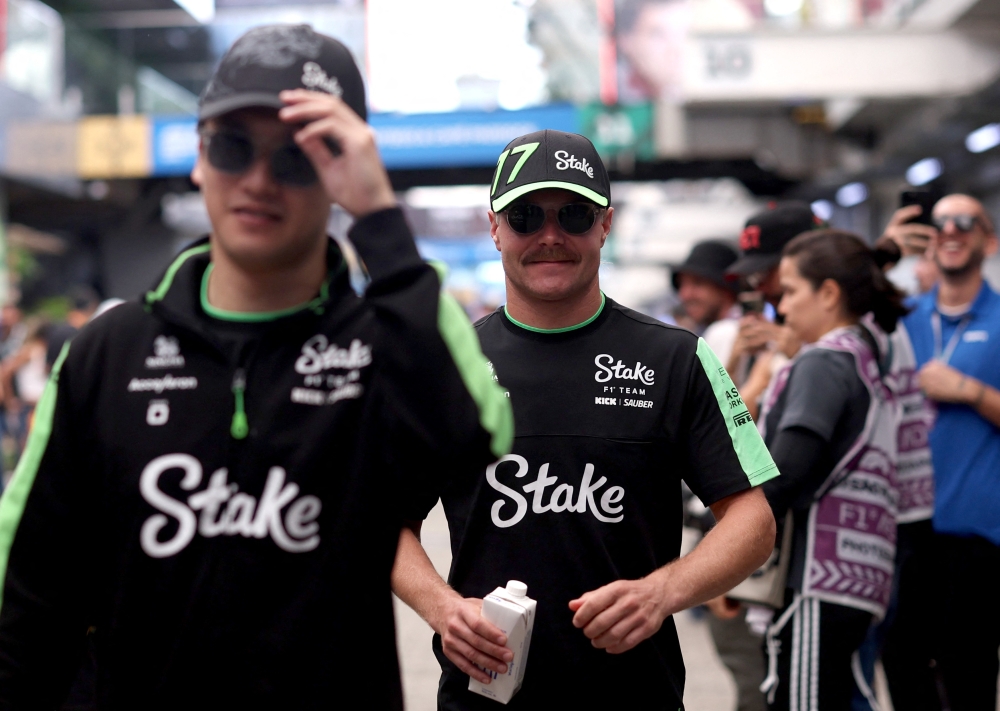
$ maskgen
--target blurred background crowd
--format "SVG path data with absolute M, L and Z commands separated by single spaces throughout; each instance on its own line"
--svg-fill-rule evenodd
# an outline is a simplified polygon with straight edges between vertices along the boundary
M 611 171 L 615 224 L 602 258 L 601 287 L 620 303 L 703 334 L 742 384 L 752 377 L 749 355 L 777 337 L 770 330 L 755 337 L 737 326 L 745 315 L 773 320 L 775 299 L 740 296 L 741 290 L 765 291 L 762 285 L 723 277 L 739 256 L 746 220 L 776 201 L 795 201 L 810 219 L 855 233 L 874 244 L 901 205 L 959 192 L 974 195 L 993 216 L 1000 208 L 1000 0 L 288 0 L 2 0 L 0 18 L 0 463 L 8 474 L 19 454 L 49 367 L 63 342 L 108 299 L 134 299 L 182 246 L 209 229 L 204 204 L 188 177 L 197 151 L 195 102 L 223 51 L 247 28 L 273 22 L 305 22 L 347 44 L 364 73 L 377 142 L 424 256 L 449 265 L 448 287 L 475 320 L 505 301 L 503 270 L 489 235 L 488 188 L 497 155 L 511 138 L 546 127 L 584 134 L 594 142 Z M 931 288 L 938 277 L 921 244 L 900 243 L 903 255 L 889 277 L 913 296 Z M 338 239 L 346 234 L 350 219 L 335 209 L 329 228 Z M 1000 289 L 1000 262 L 992 256 L 982 268 L 987 280 Z M 778 342 L 775 352 L 798 347 Z

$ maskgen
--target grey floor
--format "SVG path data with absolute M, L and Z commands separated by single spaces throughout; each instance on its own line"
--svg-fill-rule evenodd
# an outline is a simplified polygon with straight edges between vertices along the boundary
M 687 711 L 718 711 L 735 708 L 735 694 L 733 682 L 717 657 L 706 625 L 685 612 L 677 616 L 676 623 L 687 670 L 685 705 Z M 396 599 L 397 631 L 406 707 L 408 711 L 432 711 L 436 709 L 435 696 L 440 669 L 430 649 L 432 633 L 429 627 L 410 609 Z M 447 523 L 439 505 L 432 512 L 422 528 L 422 541 L 438 571 L 446 576 L 450 560 L 450 554 Z

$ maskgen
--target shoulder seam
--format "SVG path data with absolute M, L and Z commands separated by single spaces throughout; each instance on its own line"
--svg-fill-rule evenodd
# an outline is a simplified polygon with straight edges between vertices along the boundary
M 699 337 L 689 330 L 679 326 L 662 322 L 652 317 L 648 317 L 651 321 L 646 321 L 638 319 L 631 313 L 628 313 L 632 310 L 617 303 L 615 303 L 612 308 L 626 318 L 636 323 L 655 328 L 662 328 L 669 331 L 677 331 L 696 339 Z

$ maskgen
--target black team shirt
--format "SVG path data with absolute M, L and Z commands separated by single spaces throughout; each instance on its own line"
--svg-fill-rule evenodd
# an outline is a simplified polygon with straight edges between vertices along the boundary
M 453 559 L 449 583 L 464 596 L 481 598 L 510 579 L 525 581 L 538 609 L 523 686 L 508 705 L 510 709 L 596 708 L 678 709 L 682 706 L 684 667 L 672 618 L 667 619 L 658 633 L 622 655 L 596 649 L 573 623 L 568 601 L 618 579 L 639 579 L 679 556 L 682 524 L 681 479 L 708 505 L 775 477 L 778 473 L 730 378 L 702 339 L 604 299 L 596 316 L 575 327 L 544 332 L 514 322 L 502 307 L 476 324 L 481 345 L 500 384 L 508 391 L 515 415 L 514 451 L 484 470 L 450 472 L 441 484 L 441 496 L 450 527 Z M 434 649 L 444 669 L 438 704 L 444 709 L 499 709 L 495 702 L 467 691 L 468 678 L 444 656 L 437 636 Z

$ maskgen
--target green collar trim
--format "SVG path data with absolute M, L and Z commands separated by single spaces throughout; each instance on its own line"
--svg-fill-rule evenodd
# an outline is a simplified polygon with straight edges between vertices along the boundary
M 606 298 L 602 290 L 600 306 L 594 314 L 583 322 L 571 326 L 553 329 L 544 329 L 535 327 L 519 322 L 510 315 L 505 304 L 503 308 L 505 316 L 515 325 L 526 330 L 537 333 L 550 334 L 564 333 L 582 328 L 595 321 L 602 312 L 606 302 Z
M 310 301 L 288 308 L 274 311 L 262 312 L 239 312 L 220 309 L 211 305 L 208 299 L 208 288 L 209 278 L 214 266 L 213 263 L 209 263 L 202 278 L 200 292 L 201 307 L 207 315 L 217 319 L 233 322 L 246 323 L 256 323 L 272 321 L 292 315 L 308 309 L 321 313 L 329 295 L 330 275 L 321 285 L 319 295 Z
M 186 250 L 177 256 L 168 268 L 162 280 L 155 290 L 147 292 L 146 297 L 147 304 L 151 304 L 157 301 L 161 301 L 169 290 L 177 273 L 185 261 L 194 256 L 206 253 L 210 251 L 210 244 L 203 244 Z

